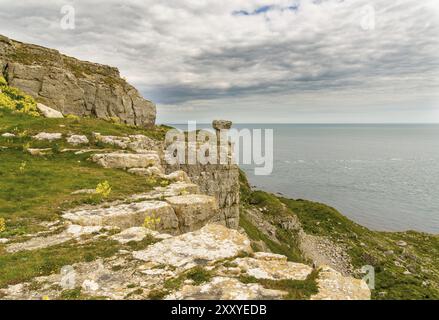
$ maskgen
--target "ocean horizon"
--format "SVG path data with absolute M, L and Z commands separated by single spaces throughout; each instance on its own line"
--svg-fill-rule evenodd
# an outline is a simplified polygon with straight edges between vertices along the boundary
M 254 174 L 254 165 L 240 165 L 253 187 L 296 199 L 303 199 L 325 203 L 335 208 L 354 221 L 366 227 L 382 231 L 400 231 L 413 230 L 436 234 L 439 233 L 439 187 L 436 180 L 439 173 L 439 124 L 429 123 L 398 124 L 394 123 L 381 124 L 377 123 L 371 124 L 247 124 L 239 123 L 232 126 L 237 129 L 249 128 L 274 129 L 274 162 L 272 175 L 258 176 Z M 180 129 L 186 129 L 188 124 L 167 124 Z M 210 128 L 210 124 L 197 123 L 197 128 Z

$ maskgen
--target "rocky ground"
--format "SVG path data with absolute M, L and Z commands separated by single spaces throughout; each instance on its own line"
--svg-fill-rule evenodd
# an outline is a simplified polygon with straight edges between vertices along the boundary
M 370 299 L 370 291 L 364 281 L 345 276 L 328 266 L 313 267 L 304 263 L 292 262 L 287 256 L 255 250 L 244 230 L 228 229 L 226 216 L 220 215 L 217 197 L 202 193 L 184 170 L 168 172 L 164 169 L 160 142 L 145 135 L 108 135 L 97 133 L 72 132 L 66 133 L 49 130 L 36 132 L 1 132 L 2 156 L 35 159 L 56 166 L 67 153 L 72 157 L 84 157 L 86 164 L 98 172 L 123 172 L 141 184 L 148 179 L 150 187 L 143 192 L 127 193 L 116 199 L 92 198 L 109 191 L 109 185 L 101 184 L 96 188 L 77 188 L 68 192 L 68 197 L 85 197 L 82 203 L 73 201 L 66 205 L 54 208 L 54 219 L 40 221 L 36 230 L 30 218 L 28 228 L 37 232 L 24 234 L 18 232 L 20 222 L 12 223 L 14 214 L 8 216 L 0 247 L 0 267 L 3 272 L 0 283 L 0 296 L 4 299 Z M 19 179 L 24 179 L 27 168 L 22 162 Z M 63 128 L 63 119 L 58 119 L 58 128 Z M 20 261 L 27 261 L 19 266 Z M 55 143 L 58 149 L 54 152 Z

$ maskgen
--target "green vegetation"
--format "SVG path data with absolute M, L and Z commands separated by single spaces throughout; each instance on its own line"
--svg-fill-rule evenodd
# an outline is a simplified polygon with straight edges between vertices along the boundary
M 166 280 L 164 284 L 162 289 L 153 290 L 148 294 L 148 298 L 152 300 L 160 300 L 172 292 L 178 290 L 183 284 L 187 280 L 192 280 L 194 285 L 200 285 L 210 281 L 213 275 L 213 272 L 209 271 L 202 267 L 198 266 L 192 268 L 181 274 L 177 277 Z
M 244 283 L 257 283 L 268 289 L 285 291 L 289 293 L 283 299 L 290 300 L 307 300 L 313 295 L 318 293 L 318 286 L 316 280 L 318 277 L 318 271 L 314 270 L 304 281 L 298 280 L 287 280 L 289 279 L 281 280 L 259 279 L 249 276 L 242 276 L 238 279 Z
M 39 276 L 48 275 L 52 273 L 59 272 L 63 266 L 73 264 L 77 262 L 85 261 L 89 262 L 101 257 L 109 257 L 115 254 L 120 248 L 117 242 L 103 239 L 87 244 L 78 244 L 74 242 L 68 242 L 60 245 L 38 250 L 28 251 L 24 251 L 12 254 L 0 254 L 0 270 L 3 270 L 0 274 L 0 288 L 6 286 L 28 281 L 35 277 Z
M 335 242 L 344 244 L 355 268 L 358 269 L 365 265 L 372 265 L 375 269 L 376 281 L 375 279 L 376 289 L 372 290 L 373 298 L 378 299 L 439 299 L 439 236 L 410 231 L 406 232 L 380 232 L 372 231 L 353 222 L 334 209 L 323 204 L 302 200 L 283 199 L 281 200 L 299 217 L 304 229 L 307 233 L 329 237 Z M 402 247 L 397 245 L 398 240 L 406 242 L 408 246 Z
M 439 236 L 412 231 L 404 232 L 379 232 L 370 230 L 353 222 L 344 216 L 335 209 L 323 204 L 304 200 L 295 200 L 278 197 L 262 191 L 252 191 L 242 172 L 240 179 L 242 200 L 243 198 L 240 223 L 252 240 L 263 241 L 272 252 L 286 255 L 291 261 L 301 261 L 300 251 L 297 240 L 297 234 L 293 231 L 286 230 L 280 227 L 279 222 L 287 215 L 297 217 L 304 231 L 309 234 L 329 238 L 335 243 L 344 247 L 355 270 L 354 276 L 361 278 L 360 268 L 366 265 L 372 265 L 375 270 L 375 288 L 372 292 L 372 299 L 439 299 Z M 247 211 L 252 209 L 258 210 L 263 213 L 265 219 L 276 227 L 275 239 L 270 238 L 251 222 Z M 398 246 L 397 241 L 404 241 L 407 246 Z
M 24 93 L 20 90 L 16 88 L 8 86 L 6 81 L 3 76 L 0 75 L 0 109 L 4 108 L 36 117 L 39 117 L 40 115 L 37 109 L 35 100 L 30 96 Z
M 7 132 L 15 133 L 16 137 L 12 138 L 0 137 L 0 218 L 4 219 L 8 227 L 0 235 L 5 237 L 39 231 L 38 222 L 58 219 L 62 210 L 84 203 L 99 203 L 105 198 L 112 200 L 118 199 L 130 194 L 148 191 L 162 181 L 144 180 L 121 170 L 104 169 L 87 160 L 91 155 L 87 153 L 77 155 L 72 152 L 60 152 L 66 148 L 71 148 L 64 139 L 57 142 L 35 141 L 31 136 L 41 132 L 53 132 L 85 134 L 91 139 L 91 132 L 98 131 L 104 134 L 120 135 L 131 134 L 143 134 L 153 137 L 163 137 L 166 128 L 159 128 L 147 130 L 120 125 L 116 126 L 105 121 L 97 119 L 82 119 L 78 122 L 74 119 L 52 119 L 38 118 L 4 109 L 0 109 L 0 133 Z M 99 195 L 72 195 L 71 193 L 80 189 L 94 189 L 105 181 L 108 185 L 100 185 L 105 194 Z M 47 155 L 38 157 L 30 155 L 27 151 L 28 148 L 47 148 L 51 150 Z M 112 149 L 113 147 L 91 140 L 89 148 L 98 149 Z M 108 186 L 111 186 L 111 193 L 108 193 Z

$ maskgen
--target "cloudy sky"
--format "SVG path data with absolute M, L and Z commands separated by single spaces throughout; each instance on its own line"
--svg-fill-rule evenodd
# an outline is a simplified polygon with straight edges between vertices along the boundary
M 78 58 L 116 66 L 124 77 L 158 105 L 158 121 L 162 123 L 179 123 L 189 120 L 208 122 L 215 118 L 224 118 L 239 122 L 303 122 L 307 123 L 330 122 L 439 122 L 439 0 L 433 0 L 221 0 L 172 0 L 164 1 L 110 0 L 76 1 L 54 0 L 49 1 L 33 0 L 20 1 L 0 0 L 0 33 L 15 39 L 51 47 Z M 75 28 L 65 30 L 61 21 L 70 8 L 64 5 L 71 5 L 75 11 Z

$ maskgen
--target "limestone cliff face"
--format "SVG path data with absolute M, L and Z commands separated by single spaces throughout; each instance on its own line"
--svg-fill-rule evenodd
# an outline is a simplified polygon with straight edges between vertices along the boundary
M 55 50 L 15 41 L 0 35 L 0 69 L 10 85 L 21 89 L 32 96 L 38 101 L 65 114 L 72 114 L 80 116 L 95 116 L 99 118 L 105 118 L 118 117 L 123 123 L 145 127 L 155 124 L 156 108 L 153 103 L 142 98 L 136 89 L 121 78 L 117 68 L 79 60 L 64 55 Z
M 201 192 L 216 197 L 219 207 L 219 213 L 212 221 L 212 222 L 224 224 L 227 227 L 236 229 L 239 225 L 239 169 L 237 165 L 227 164 L 229 165 L 216 165 L 208 164 L 204 165 L 199 164 L 195 165 L 183 165 L 179 168 L 185 171 L 194 183 L 196 183 L 200 188 Z

